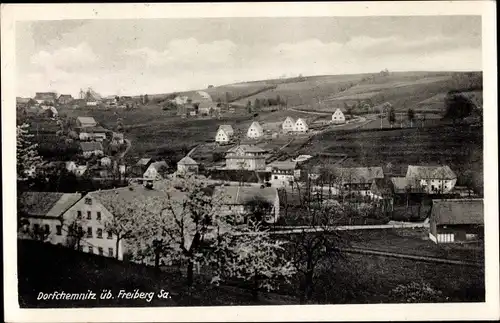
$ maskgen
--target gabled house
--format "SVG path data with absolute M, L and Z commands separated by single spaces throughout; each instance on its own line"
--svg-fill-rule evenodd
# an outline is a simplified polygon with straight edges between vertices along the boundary
M 220 144 L 225 144 L 229 143 L 234 134 L 234 131 L 231 125 L 220 125 L 218 129 L 215 137 L 215 141 Z
M 197 173 L 198 171 L 198 163 L 188 156 L 187 156 L 183 158 L 177 163 L 177 172 L 180 173 Z
M 101 143 L 99 142 L 80 142 L 80 147 L 84 157 L 87 158 L 91 157 L 93 155 L 98 156 L 102 156 L 103 154 L 103 147 Z
M 110 158 L 106 156 L 100 159 L 100 165 L 104 167 L 108 167 L 111 166 L 112 162 L 111 158 Z
M 298 119 L 297 119 L 294 125 L 293 130 L 295 132 L 307 132 L 309 128 L 307 123 L 304 119 L 300 118 Z
M 383 167 L 348 167 L 346 168 L 333 168 L 334 181 L 333 185 L 338 189 L 340 194 L 347 194 L 352 193 L 359 194 L 363 196 L 370 195 L 373 181 L 377 179 L 384 179 Z
M 215 105 L 213 102 L 209 101 L 203 101 L 198 104 L 198 111 L 200 115 L 204 115 L 207 116 L 212 114 L 214 110 L 215 106 Z
M 345 116 L 341 110 L 340 109 L 336 109 L 332 116 L 332 123 L 337 124 L 342 124 L 346 122 L 345 117 Z
M 271 178 L 270 182 L 273 186 L 282 187 L 292 186 L 295 181 L 300 178 L 300 169 L 297 168 L 297 163 L 292 161 L 275 161 L 267 166 L 266 169 L 271 172 Z
M 151 158 L 141 158 L 136 164 L 136 166 L 142 167 L 146 167 L 147 168 L 151 164 L 152 160 Z
M 79 139 L 83 141 L 88 140 L 102 141 L 106 139 L 106 132 L 108 132 L 108 130 L 103 128 L 103 127 L 98 126 L 96 127 L 80 128 Z
M 163 178 L 162 174 L 168 167 L 167 163 L 164 161 L 158 161 L 150 164 L 146 171 L 144 172 L 143 177 L 144 179 L 153 180 L 159 180 Z
M 250 145 L 239 145 L 228 150 L 225 157 L 226 161 L 226 169 L 241 170 L 241 169 L 250 170 L 260 170 L 265 169 L 265 155 L 266 151 L 258 147 Z
M 67 94 L 61 94 L 58 99 L 58 104 L 62 105 L 69 104 L 73 101 L 73 97 L 71 95 Z
M 20 238 L 40 240 L 54 244 L 67 246 L 67 224 L 63 214 L 81 199 L 81 194 L 77 193 L 39 192 L 24 192 L 19 194 L 18 209 L 18 215 L 21 225 L 19 229 Z
M 259 138 L 263 136 L 264 134 L 264 132 L 262 126 L 256 121 L 254 121 L 250 126 L 248 129 L 247 133 L 247 137 L 250 138 Z
M 409 165 L 406 174 L 406 178 L 415 180 L 419 181 L 420 186 L 429 194 L 445 194 L 450 192 L 454 187 L 457 181 L 457 177 L 455 173 L 451 170 L 449 166 L 417 166 Z
M 484 206 L 483 199 L 449 199 L 445 200 L 432 200 L 432 207 L 429 222 L 429 239 L 436 243 L 448 243 L 472 241 L 482 239 L 484 235 Z
M 238 222 L 241 223 L 246 223 L 247 217 L 253 213 L 252 206 L 258 204 L 266 204 L 269 206 L 264 215 L 264 221 L 268 223 L 274 223 L 278 220 L 280 208 L 278 191 L 276 188 L 266 187 L 266 188 L 239 186 L 223 186 L 215 188 L 214 195 L 221 198 L 223 202 L 223 207 L 221 211 L 224 214 L 230 214 L 235 215 Z
M 282 125 L 282 128 L 283 132 L 289 132 L 294 131 L 295 124 L 295 120 L 291 117 L 288 116 L 285 120 Z
M 37 92 L 34 98 L 35 101 L 39 104 L 44 104 L 42 103 L 53 105 L 56 103 L 57 98 L 57 94 L 53 92 Z
M 77 125 L 77 127 L 86 128 L 91 128 L 97 126 L 97 123 L 93 117 L 77 117 L 76 123 Z

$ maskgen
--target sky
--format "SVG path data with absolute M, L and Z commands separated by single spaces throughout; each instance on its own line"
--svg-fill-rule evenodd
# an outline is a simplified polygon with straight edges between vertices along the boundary
M 468 16 L 370 17 L 247 18 L 217 18 L 106 20 L 102 19 L 88 20 L 26 21 L 16 22 L 16 50 L 17 96 L 33 96 L 35 92 L 50 91 L 77 96 L 81 88 L 91 87 L 101 95 L 130 95 L 164 93 L 205 88 L 209 85 L 218 85 L 255 80 L 302 75 L 348 74 L 378 72 L 386 68 L 392 71 L 463 71 L 482 70 L 481 37 L 481 16 Z

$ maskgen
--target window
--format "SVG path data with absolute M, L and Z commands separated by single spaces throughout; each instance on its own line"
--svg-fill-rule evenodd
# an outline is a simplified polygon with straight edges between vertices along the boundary
M 58 235 L 62 235 L 62 226 L 60 225 L 56 225 L 56 234 Z
M 277 177 L 275 174 L 274 179 L 278 179 L 278 175 Z
M 88 253 L 89 253 L 93 254 L 93 248 L 94 247 L 90 246 L 88 248 Z
M 96 219 L 100 221 L 101 219 L 101 212 L 98 211 L 97 214 Z
M 82 211 L 77 211 L 77 219 L 81 219 L 82 217 Z
M 108 254 L 111 258 L 112 257 L 114 256 L 113 249 L 114 248 L 109 248 L 108 250 Z
M 87 219 L 90 220 L 91 220 L 91 211 L 87 211 Z
M 97 228 L 97 238 L 102 239 L 103 235 L 103 230 L 99 228 L 98 230 Z
M 103 253 L 103 249 L 104 248 L 100 247 L 98 249 L 99 256 L 100 254 L 101 256 L 105 253 Z
M 45 233 L 49 233 L 50 232 L 50 228 L 49 224 L 45 224 L 44 227 L 44 231 Z
M 88 227 L 87 230 L 87 237 L 91 238 L 93 234 L 92 227 Z
M 113 237 L 113 235 L 111 231 L 108 231 L 107 234 L 108 234 L 107 237 L 108 239 L 112 239 Z
M 35 233 L 39 232 L 39 226 L 40 228 L 39 224 L 34 224 L 34 231 Z
M 87 197 L 86 199 L 85 197 L 85 204 L 90 205 L 92 205 L 92 199 Z

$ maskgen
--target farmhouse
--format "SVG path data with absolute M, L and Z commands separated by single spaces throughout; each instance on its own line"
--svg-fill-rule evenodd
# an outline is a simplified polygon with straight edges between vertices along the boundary
M 164 161 L 157 161 L 159 162 L 155 162 L 151 163 L 143 175 L 143 178 L 151 180 L 158 180 L 163 179 L 162 174 L 168 167 L 167 163 Z
M 300 118 L 298 119 L 297 119 L 294 125 L 293 130 L 295 132 L 307 132 L 309 128 L 305 120 L 301 118 Z
M 297 163 L 292 161 L 276 161 L 268 165 L 267 169 L 271 172 L 271 178 L 270 182 L 273 186 L 284 187 L 293 185 L 296 179 L 300 178 L 300 169 L 297 169 Z
M 106 156 L 106 157 L 101 158 L 100 161 L 101 166 L 106 167 L 111 166 L 112 162 L 111 158 L 110 158 Z
M 80 131 L 79 135 L 79 139 L 83 141 L 85 140 L 89 140 L 102 141 L 106 138 L 106 134 L 107 130 L 101 127 L 89 127 L 87 128 L 81 128 Z
M 228 215 L 232 214 L 236 216 L 239 223 L 246 223 L 249 215 L 256 213 L 252 208 L 261 204 L 268 204 L 269 209 L 265 211 L 264 218 L 263 220 L 268 223 L 273 223 L 277 221 L 279 217 L 279 212 L 280 208 L 278 190 L 274 188 L 267 187 L 265 188 L 240 186 L 223 186 L 215 188 L 214 196 L 222 196 L 224 206 L 221 212 Z
M 248 129 L 247 133 L 247 137 L 250 138 L 257 138 L 262 137 L 264 133 L 263 130 L 262 126 L 256 121 L 254 121 L 250 126 Z
M 103 155 L 103 147 L 101 143 L 99 142 L 80 142 L 80 147 L 82 151 L 85 158 L 88 158 L 92 156 L 92 155 L 99 156 Z
M 444 243 L 463 242 L 477 240 L 483 238 L 484 216 L 484 208 L 482 199 L 449 199 L 447 200 L 433 200 L 430 219 L 429 236 L 430 240 L 436 243 Z
M 445 194 L 450 192 L 454 187 L 457 181 L 457 177 L 455 173 L 451 170 L 449 166 L 417 166 L 409 165 L 406 174 L 406 178 L 411 179 L 418 180 L 420 185 L 422 186 L 427 193 L 440 194 Z
M 343 113 L 340 109 L 338 109 L 333 113 L 332 118 L 332 122 L 335 124 L 342 124 L 346 122 L 345 117 Z
M 73 101 L 73 97 L 71 95 L 67 94 L 61 94 L 58 99 L 58 104 L 63 105 L 71 103 Z
M 121 261 L 123 258 L 123 240 L 117 241 L 116 236 L 111 232 L 106 230 L 106 223 L 113 219 L 113 215 L 111 212 L 113 209 L 113 205 L 108 205 L 105 198 L 107 194 L 112 194 L 116 190 L 100 190 L 88 193 L 75 204 L 65 212 L 64 217 L 68 224 L 74 224 L 66 231 L 70 232 L 75 231 L 76 235 L 83 238 L 80 242 L 73 241 L 74 247 L 83 252 L 110 257 L 116 257 Z
M 333 173 L 335 177 L 333 185 L 335 186 L 345 194 L 352 193 L 356 193 L 362 195 L 369 195 L 371 190 L 372 185 L 374 180 L 379 179 L 384 179 L 384 175 L 382 167 L 353 167 L 349 168 L 333 168 Z
M 97 126 L 97 123 L 93 117 L 77 117 L 77 118 L 76 122 L 78 127 L 85 128 L 91 128 Z
M 54 244 L 68 246 L 68 235 L 67 237 L 68 228 L 63 214 L 71 207 L 81 199 L 81 194 L 77 193 L 39 192 L 22 192 L 19 197 L 19 204 L 18 216 L 22 225 L 20 228 L 20 237 L 28 239 L 37 239 Z
M 34 98 L 35 101 L 39 104 L 45 103 L 46 104 L 54 105 L 56 102 L 57 98 L 57 94 L 53 92 L 37 92 Z
M 234 131 L 231 125 L 220 125 L 218 129 L 215 137 L 215 141 L 220 144 L 225 144 L 229 143 L 231 139 L 234 134 Z
M 183 158 L 177 163 L 177 172 L 180 173 L 197 173 L 198 171 L 198 163 L 188 156 L 187 156 Z
M 265 155 L 266 151 L 258 147 L 250 145 L 239 145 L 239 146 L 229 149 L 226 154 L 226 169 L 241 170 L 241 169 L 250 170 L 258 170 L 265 169 Z
M 295 124 L 295 120 L 291 117 L 288 116 L 285 120 L 282 125 L 282 128 L 283 132 L 289 132 L 294 131 Z

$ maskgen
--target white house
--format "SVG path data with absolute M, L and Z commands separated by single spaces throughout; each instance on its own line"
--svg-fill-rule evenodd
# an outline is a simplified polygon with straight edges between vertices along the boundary
M 225 157 L 226 161 L 226 169 L 239 170 L 243 169 L 248 170 L 260 170 L 265 169 L 265 155 L 266 151 L 258 147 L 250 145 L 239 145 L 228 150 Z
M 113 218 L 113 214 L 109 211 L 113 209 L 104 204 L 109 200 L 103 198 L 106 194 L 110 194 L 110 190 L 90 192 L 87 194 L 65 212 L 64 217 L 67 227 L 66 231 L 68 232 L 70 237 L 75 233 L 77 237 L 81 237 L 81 241 L 72 241 L 76 248 L 84 252 L 109 257 L 116 257 L 121 261 L 123 258 L 123 239 L 117 244 L 116 236 L 111 232 L 106 229 L 106 223 Z
M 69 242 L 67 239 L 68 226 L 63 216 L 66 211 L 81 199 L 81 194 L 77 193 L 41 192 L 24 192 L 19 195 L 18 212 L 22 226 L 19 228 L 22 238 L 29 239 L 37 239 L 54 244 L 68 246 Z
M 291 117 L 288 116 L 285 120 L 282 125 L 282 128 L 283 132 L 289 132 L 294 131 L 295 124 L 295 120 Z
M 86 171 L 88 167 L 85 165 L 78 165 L 76 169 L 75 174 L 77 176 L 82 176 Z
M 301 118 L 300 118 L 298 119 L 297 119 L 294 125 L 293 130 L 295 132 L 307 132 L 309 128 L 305 120 Z
M 346 122 L 345 117 L 343 113 L 340 109 L 338 109 L 333 113 L 332 118 L 332 122 L 335 124 L 342 124 Z
M 263 188 L 252 186 L 249 187 L 245 186 L 222 186 L 216 188 L 214 192 L 214 196 L 218 196 L 222 198 L 223 204 L 222 213 L 227 214 L 232 214 L 236 216 L 239 222 L 246 222 L 246 217 L 252 213 L 249 207 L 252 201 L 264 201 L 270 204 L 270 209 L 264 217 L 264 222 L 273 223 L 277 221 L 280 214 L 279 194 L 276 188 L 269 187 Z
M 66 162 L 65 163 L 66 169 L 67 171 L 72 173 L 76 173 L 77 167 L 76 163 L 73 161 L 68 161 Z
M 457 181 L 457 177 L 455 173 L 451 170 L 449 166 L 417 166 L 409 165 L 406 174 L 406 178 L 415 180 L 419 181 L 420 186 L 429 194 L 445 194 L 450 192 L 454 187 Z
M 228 144 L 234 134 L 234 131 L 231 125 L 220 125 L 218 129 L 215 137 L 215 141 L 220 144 Z
M 271 178 L 270 183 L 274 186 L 280 187 L 284 187 L 291 186 L 300 176 L 300 170 L 296 167 L 298 163 L 291 161 L 276 161 L 268 165 L 267 170 L 271 171 Z
M 106 156 L 106 157 L 101 158 L 100 161 L 101 166 L 111 166 L 111 164 L 112 162 L 110 158 Z
M 79 139 L 83 141 L 88 140 L 102 141 L 106 139 L 106 132 L 107 130 L 101 127 L 91 127 L 87 128 L 81 128 L 80 131 L 79 135 Z
M 180 173 L 197 173 L 198 171 L 198 163 L 188 156 L 187 156 L 183 158 L 177 163 L 177 172 Z
M 153 180 L 158 180 L 162 179 L 161 171 L 167 168 L 167 163 L 164 161 L 157 161 L 159 162 L 155 162 L 151 163 L 143 175 L 143 178 Z
M 247 137 L 250 138 L 258 138 L 263 136 L 264 132 L 262 126 L 256 121 L 254 121 L 250 126 L 248 129 L 247 133 Z

